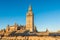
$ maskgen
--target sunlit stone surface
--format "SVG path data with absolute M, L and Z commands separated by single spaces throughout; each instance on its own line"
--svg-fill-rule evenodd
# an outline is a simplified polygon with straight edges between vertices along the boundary
M 60 40 L 60 31 L 56 32 L 49 32 L 48 29 L 46 31 L 42 32 L 38 32 L 35 26 L 34 25 L 34 16 L 32 10 L 32 6 L 30 5 L 28 9 L 28 11 L 26 15 L 26 25 L 22 26 L 24 25 L 20 25 L 19 27 L 19 25 L 15 23 L 13 26 L 9 26 L 9 25 L 5 28 L 7 29 L 0 30 L 0 40 Z

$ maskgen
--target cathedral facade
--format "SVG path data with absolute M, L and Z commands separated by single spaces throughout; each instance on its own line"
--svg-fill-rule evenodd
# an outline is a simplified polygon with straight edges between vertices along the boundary
M 16 24 L 16 22 L 13 26 L 7 25 L 6 29 L 0 30 L 0 40 L 60 40 L 60 32 L 49 32 L 48 29 L 46 31 L 42 32 L 38 32 L 35 26 L 34 25 L 34 15 L 32 11 L 32 6 L 30 5 L 28 9 L 28 12 L 26 14 L 26 26 Z

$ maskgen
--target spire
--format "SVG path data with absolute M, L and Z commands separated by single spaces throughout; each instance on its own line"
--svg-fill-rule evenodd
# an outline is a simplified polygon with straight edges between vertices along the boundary
M 32 6 L 30 4 L 29 7 L 28 11 L 32 11 Z
M 14 26 L 17 26 L 16 22 L 15 21 Z
M 9 25 L 6 26 L 9 27 Z
M 32 10 L 32 6 L 30 4 L 28 10 L 27 15 L 33 15 Z
M 9 25 L 6 26 L 9 28 Z
M 14 25 L 18 25 L 16 23 L 16 21 Z
M 49 32 L 48 28 L 47 30 L 46 28 L 46 32 Z

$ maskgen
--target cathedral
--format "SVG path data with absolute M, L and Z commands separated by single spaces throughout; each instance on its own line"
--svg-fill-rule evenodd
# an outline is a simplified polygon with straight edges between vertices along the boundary
M 16 24 L 16 23 L 13 25 L 12 26 L 8 25 L 7 25 L 6 29 L 0 30 L 0 40 L 60 40 L 60 32 L 49 32 L 48 28 L 46 31 L 42 32 L 38 32 L 38 30 L 37 30 L 35 25 L 34 27 L 34 15 L 32 10 L 32 6 L 30 5 L 29 4 L 28 12 L 26 14 L 26 25 L 25 26 Z

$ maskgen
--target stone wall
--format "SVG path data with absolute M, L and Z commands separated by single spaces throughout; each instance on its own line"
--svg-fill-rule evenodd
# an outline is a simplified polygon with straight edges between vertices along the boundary
M 0 39 L 1 40 L 60 40 L 60 39 L 59 35 L 58 37 L 46 36 L 20 36 L 16 37 L 2 37 L 2 39 Z

